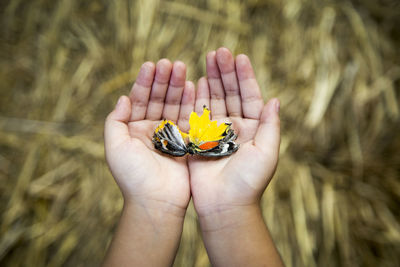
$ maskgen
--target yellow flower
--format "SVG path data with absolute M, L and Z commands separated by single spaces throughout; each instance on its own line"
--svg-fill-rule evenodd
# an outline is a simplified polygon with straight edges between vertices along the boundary
M 190 129 L 188 134 L 190 142 L 194 143 L 195 145 L 199 145 L 205 142 L 216 141 L 223 139 L 228 128 L 230 124 L 221 123 L 223 124 L 218 125 L 217 121 L 210 121 L 210 110 L 204 106 L 203 113 L 200 117 L 194 112 L 191 113 L 189 120 Z M 185 134 L 184 138 L 187 136 Z
M 210 157 L 219 157 L 231 155 L 233 153 L 238 150 L 239 146 L 234 141 L 236 140 L 237 136 L 230 127 L 231 123 L 223 123 L 220 125 L 215 121 L 210 121 L 210 110 L 204 106 L 202 115 L 198 116 L 195 112 L 192 112 L 189 119 L 189 124 L 190 128 L 189 133 L 183 133 L 171 120 L 163 120 L 156 129 L 153 136 L 152 141 L 156 149 L 173 156 L 183 156 L 188 153 L 193 155 L 194 154 Z

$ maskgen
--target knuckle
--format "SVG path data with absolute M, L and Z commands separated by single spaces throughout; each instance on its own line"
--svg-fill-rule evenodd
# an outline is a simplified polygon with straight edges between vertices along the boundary
M 216 93 L 212 93 L 210 94 L 211 98 L 211 99 L 216 100 L 223 100 L 225 99 L 225 95 Z
M 180 105 L 181 100 L 179 99 L 173 98 L 175 99 L 166 99 L 165 104 L 167 105 L 171 105 L 175 106 Z
M 138 98 L 139 99 L 134 99 L 132 102 L 133 106 L 141 107 L 145 107 L 149 104 L 148 103 L 146 100 Z
M 156 103 L 164 103 L 165 97 L 165 96 L 154 95 L 152 96 L 151 97 L 150 101 Z

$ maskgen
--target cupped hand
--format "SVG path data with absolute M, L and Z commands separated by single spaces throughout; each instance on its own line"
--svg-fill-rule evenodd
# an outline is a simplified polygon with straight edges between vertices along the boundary
M 236 207 L 257 204 L 274 173 L 277 164 L 280 140 L 279 117 L 279 103 L 278 99 L 271 99 L 265 106 L 249 58 L 244 55 L 238 55 L 235 60 L 229 49 L 221 48 L 216 51 L 208 53 L 206 61 L 207 77 L 199 80 L 196 96 L 195 109 L 197 113 L 201 113 L 203 105 L 210 107 L 212 119 L 221 122 L 233 122 L 232 126 L 238 136 L 236 141 L 240 146 L 239 150 L 232 155 L 217 159 L 192 156 L 187 159 L 190 173 L 190 183 L 193 201 L 199 216 Z
M 155 65 L 151 62 L 147 62 L 142 65 L 135 83 L 133 86 L 129 97 L 125 96 L 120 97 L 115 109 L 107 117 L 105 127 L 105 144 L 106 158 L 112 173 L 123 194 L 125 200 L 146 207 L 148 204 L 152 208 L 161 208 L 169 211 L 176 210 L 184 213 L 190 199 L 189 175 L 186 157 L 180 158 L 175 158 L 161 154 L 159 151 L 155 150 L 151 140 L 155 129 L 162 119 L 168 119 L 178 124 L 180 128 L 184 130 L 188 128 L 188 119 L 194 105 L 195 94 L 193 82 L 185 82 L 186 76 L 186 66 L 180 61 L 173 63 L 163 58 Z

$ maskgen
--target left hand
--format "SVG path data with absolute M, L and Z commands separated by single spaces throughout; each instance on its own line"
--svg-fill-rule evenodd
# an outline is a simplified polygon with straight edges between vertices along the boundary
M 232 127 L 238 135 L 236 142 L 240 145 L 239 150 L 232 155 L 218 159 L 195 156 L 189 156 L 188 161 L 192 197 L 196 209 L 200 217 L 227 209 L 249 205 L 257 205 L 263 192 L 274 174 L 278 159 L 280 138 L 279 122 L 279 101 L 275 99 L 270 100 L 265 106 L 250 61 L 246 55 L 238 55 L 235 60 L 229 50 L 225 48 L 221 48 L 216 51 L 210 52 L 207 56 L 207 79 L 203 78 L 199 81 L 196 99 L 195 111 L 201 114 L 203 105 L 210 107 L 212 119 L 220 122 L 233 122 Z

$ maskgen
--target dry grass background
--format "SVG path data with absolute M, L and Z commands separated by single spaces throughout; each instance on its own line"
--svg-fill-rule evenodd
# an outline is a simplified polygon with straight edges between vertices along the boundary
M 277 96 L 281 99 L 282 137 L 281 158 L 277 174 L 263 199 L 264 215 L 281 254 L 287 266 L 400 266 L 400 137 L 399 91 L 400 83 L 400 3 L 394 0 L 319 1 L 315 0 L 221 0 L 177 0 L 173 1 L 141 0 L 135 1 L 12 0 L 1 1 L 0 82 L 0 266 L 95 266 L 100 263 L 120 214 L 122 198 L 104 162 L 102 132 L 104 118 L 121 94 L 127 94 L 141 64 L 146 60 L 156 61 L 163 57 L 182 60 L 188 65 L 190 79 L 196 80 L 205 74 L 205 53 L 224 45 L 236 53 L 247 53 L 252 60 L 265 97 Z M 209 262 L 200 237 L 194 209 L 191 204 L 186 217 L 181 246 L 176 259 L 176 266 L 208 266 Z

